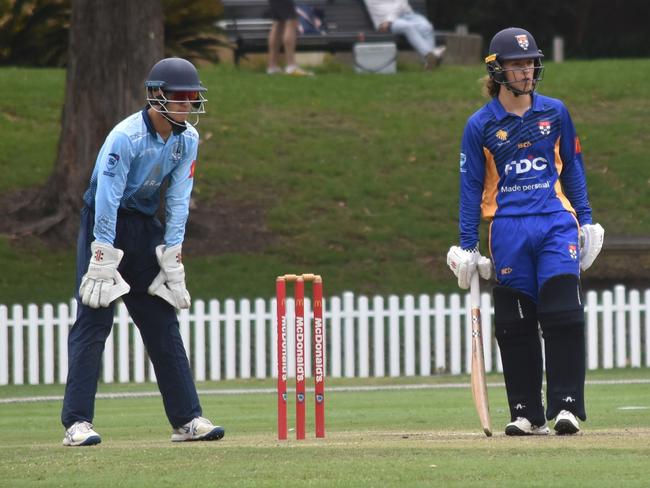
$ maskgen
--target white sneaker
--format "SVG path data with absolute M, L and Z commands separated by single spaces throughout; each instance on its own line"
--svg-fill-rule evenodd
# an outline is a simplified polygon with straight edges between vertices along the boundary
M 509 436 L 543 435 L 549 435 L 550 430 L 546 422 L 541 426 L 534 425 L 527 419 L 523 417 L 517 417 L 516 420 L 507 424 L 505 430 L 505 434 Z
M 556 418 L 555 422 L 554 429 L 557 435 L 569 435 L 576 434 L 580 430 L 578 421 L 574 414 L 566 410 L 562 410 Z
M 202 417 L 196 417 L 193 420 L 178 428 L 174 428 L 171 438 L 171 442 L 198 441 L 202 440 L 205 441 L 219 440 L 224 436 L 225 432 L 223 428 L 219 426 L 214 426 L 210 420 Z
M 440 46 L 435 48 L 434 48 L 432 52 L 438 58 L 442 58 L 446 50 L 446 46 Z
M 62 444 L 65 446 L 88 446 L 101 443 L 101 438 L 99 434 L 93 430 L 93 426 L 91 423 L 84 421 L 78 421 L 66 430 Z
M 285 72 L 287 75 L 296 76 L 314 76 L 314 73 L 310 71 L 305 70 L 301 68 L 296 65 L 290 65 L 285 68 Z

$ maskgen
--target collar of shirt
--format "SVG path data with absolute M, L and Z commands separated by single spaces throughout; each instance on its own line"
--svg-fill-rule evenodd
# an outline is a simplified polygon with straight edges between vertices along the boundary
M 488 103 L 489 108 L 494 115 L 498 121 L 500 121 L 505 118 L 512 115 L 505 110 L 503 106 L 498 99 L 498 97 L 494 97 L 491 102 Z M 533 112 L 544 111 L 543 103 L 540 97 L 534 93 L 530 96 L 532 96 L 532 103 L 531 107 Z
M 148 106 L 142 110 L 142 115 L 143 119 L 148 131 L 154 138 L 158 137 L 157 131 L 156 131 L 148 113 Z M 172 124 L 172 131 L 174 135 L 178 135 L 185 131 L 187 126 L 182 127 Z

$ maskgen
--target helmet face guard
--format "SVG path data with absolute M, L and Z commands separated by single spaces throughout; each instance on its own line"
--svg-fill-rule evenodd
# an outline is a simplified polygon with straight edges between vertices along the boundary
M 496 83 L 505 87 L 516 95 L 532 94 L 543 77 L 544 67 L 541 60 L 544 56 L 542 51 L 538 49 L 534 38 L 528 31 L 518 28 L 509 28 L 501 31 L 495 35 L 490 44 L 490 53 L 485 59 L 486 66 L 489 77 Z M 507 72 L 522 71 L 522 68 L 504 68 L 502 64 L 506 61 L 532 59 L 534 62 L 533 77 L 530 90 L 521 90 L 511 85 L 517 81 L 508 81 Z
M 207 100 L 202 93 L 208 91 L 200 82 L 196 68 L 187 60 L 180 58 L 166 58 L 155 64 L 145 82 L 147 103 L 152 109 L 161 114 L 173 125 L 185 127 L 185 122 L 181 123 L 173 119 L 172 115 L 196 115 L 194 122 L 187 121 L 194 126 L 199 123 L 199 115 L 205 113 L 205 104 Z M 169 104 L 175 103 L 180 104 L 190 102 L 188 111 L 177 109 L 171 110 Z

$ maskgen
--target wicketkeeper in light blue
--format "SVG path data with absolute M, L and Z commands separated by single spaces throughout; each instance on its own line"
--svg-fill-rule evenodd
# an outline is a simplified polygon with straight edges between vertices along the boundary
M 147 95 L 145 108 L 122 121 L 110 132 L 99 152 L 84 201 L 77 250 L 78 314 L 68 340 L 68 374 L 61 419 L 66 430 L 63 446 L 86 446 L 101 443 L 101 437 L 93 428 L 94 405 L 104 346 L 113 324 L 115 299 L 121 297 L 138 329 L 154 367 L 166 414 L 173 429 L 171 441 L 218 440 L 224 436 L 224 429 L 204 418 L 180 333 L 176 310 L 190 308 L 190 296 L 186 288 L 182 252 L 199 139 L 198 133 L 188 118 L 205 112 L 205 92 L 196 69 L 189 61 L 179 58 L 165 58 L 154 65 L 145 83 Z M 160 188 L 165 181 L 168 185 L 165 196 L 165 227 L 155 217 L 159 206 Z

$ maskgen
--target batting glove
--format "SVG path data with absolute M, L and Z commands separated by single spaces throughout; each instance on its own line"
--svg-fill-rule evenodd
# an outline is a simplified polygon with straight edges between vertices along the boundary
M 458 246 L 452 246 L 449 250 L 447 256 L 447 264 L 458 279 L 458 284 L 461 289 L 469 289 L 472 274 L 478 270 L 480 276 L 487 280 L 491 279 L 494 275 L 492 261 L 488 258 L 480 255 L 478 249 L 470 250 L 465 250 Z
M 182 244 L 167 248 L 163 245 L 156 246 L 156 256 L 161 269 L 159 273 L 148 288 L 148 294 L 159 296 L 177 309 L 186 309 L 190 307 L 191 301 L 190 295 L 186 288 L 184 267 L 182 263 Z
M 580 269 L 583 271 L 587 270 L 593 263 L 601 251 L 604 239 L 604 228 L 599 224 L 586 224 L 580 227 Z
M 91 257 L 86 274 L 83 276 L 79 290 L 79 295 L 83 304 L 93 308 L 108 307 L 114 300 L 130 291 L 130 287 L 124 280 L 117 269 L 124 255 L 122 250 L 115 248 L 111 245 L 95 241 L 91 243 Z

